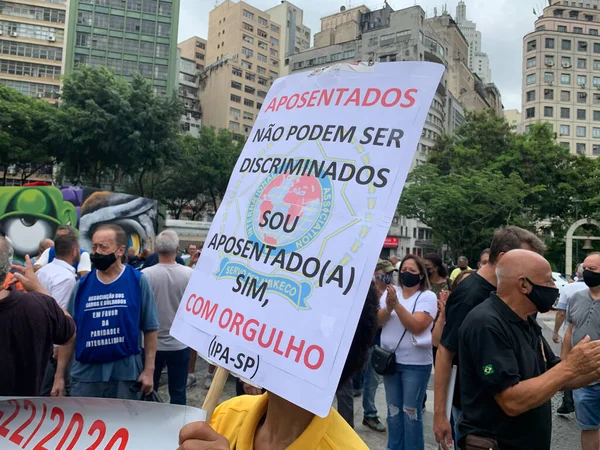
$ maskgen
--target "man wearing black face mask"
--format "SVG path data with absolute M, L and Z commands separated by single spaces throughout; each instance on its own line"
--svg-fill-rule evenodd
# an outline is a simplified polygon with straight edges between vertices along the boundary
M 468 314 L 459 331 L 460 376 L 463 412 L 463 418 L 459 426 L 462 448 L 469 450 L 479 448 L 510 450 L 550 450 L 552 422 L 551 397 L 564 388 L 572 389 L 587 385 L 600 377 L 600 341 L 591 342 L 588 335 L 575 347 L 565 360 L 559 361 L 542 339 L 540 326 L 530 316 L 536 312 L 548 312 L 559 295 L 553 282 L 550 264 L 540 255 L 526 250 L 513 250 L 506 253 L 497 266 L 497 293 L 492 293 L 489 299 L 475 308 Z
M 131 267 L 121 262 L 126 251 L 127 236 L 122 228 L 115 225 L 103 225 L 96 230 L 92 238 L 93 252 L 90 259 L 95 268 L 80 280 L 71 297 L 68 310 L 74 317 L 77 327 L 75 358 L 71 369 L 72 385 L 72 395 L 76 397 L 94 397 L 132 399 L 139 399 L 139 395 L 134 387 L 135 382 L 141 382 L 141 392 L 145 395 L 152 393 L 157 340 L 158 320 L 157 311 L 152 289 L 145 275 Z M 141 353 L 141 333 L 144 337 L 144 362 Z
M 594 341 L 600 341 L 600 253 L 590 253 L 583 262 L 583 280 L 589 289 L 577 292 L 571 298 L 568 305 L 566 318 L 568 326 L 564 339 L 561 355 L 566 358 L 572 352 L 571 348 L 588 335 Z M 581 432 L 582 450 L 596 449 L 600 448 L 600 437 L 599 433 L 600 425 L 600 384 L 596 383 L 573 392 L 577 422 Z

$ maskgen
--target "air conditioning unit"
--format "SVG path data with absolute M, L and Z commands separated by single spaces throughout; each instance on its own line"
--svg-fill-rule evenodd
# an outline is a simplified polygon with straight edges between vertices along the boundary
M 553 84 L 555 83 L 551 81 L 550 80 L 547 84 L 551 86 L 555 85 Z
M 56 40 L 55 36 L 53 35 L 49 35 L 47 39 L 50 42 L 55 42 Z
M 544 64 L 548 67 L 553 67 L 554 65 L 554 63 L 550 63 L 551 62 Z
M 572 67 L 570 64 L 564 63 L 562 65 L 563 68 L 568 69 Z
M 189 102 L 185 102 L 184 105 L 186 108 L 190 108 L 191 106 Z
M 580 84 L 578 86 L 582 88 L 585 88 L 586 87 L 585 83 Z
M 18 33 L 13 31 L 14 32 L 10 32 L 10 36 L 13 37 L 17 37 L 18 35 Z

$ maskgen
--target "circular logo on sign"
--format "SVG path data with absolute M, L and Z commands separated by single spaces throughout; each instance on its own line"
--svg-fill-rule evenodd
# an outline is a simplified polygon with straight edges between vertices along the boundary
M 313 242 L 324 228 L 330 218 L 332 207 L 332 200 L 331 181 L 329 177 L 321 178 L 313 176 L 282 174 L 271 174 L 259 186 L 250 203 L 247 215 L 246 230 L 249 239 L 257 240 L 265 244 L 289 251 L 297 251 Z

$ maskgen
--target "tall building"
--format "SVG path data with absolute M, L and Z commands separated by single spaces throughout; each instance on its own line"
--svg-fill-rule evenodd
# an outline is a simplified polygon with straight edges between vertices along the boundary
M 467 19 L 467 7 L 464 0 L 460 0 L 456 9 L 456 22 L 467 39 L 469 44 L 469 66 L 472 71 L 475 72 L 484 83 L 490 83 L 492 78 L 489 58 L 487 54 L 482 51 L 482 39 L 481 32 L 477 31 L 475 23 Z
M 180 0 L 70 0 L 68 31 L 65 60 L 65 71 L 69 72 L 75 69 L 78 64 L 107 67 L 126 80 L 131 80 L 134 73 L 138 72 L 151 81 L 156 92 L 162 95 L 174 93 L 177 88 L 177 37 Z
M 535 30 L 523 37 L 523 47 L 522 126 L 526 129 L 535 122 L 547 122 L 551 124 L 559 142 L 574 153 L 598 157 L 600 153 L 600 0 L 586 0 L 586 4 L 559 0 L 551 0 L 541 16 L 535 21 Z
M 181 52 L 181 57 L 191 60 L 195 61 L 195 66 L 197 71 L 203 71 L 206 65 L 206 46 L 207 42 L 205 39 L 195 36 L 190 38 L 179 43 L 178 46 Z
M 286 0 L 282 0 L 280 4 L 272 8 L 264 11 L 269 14 L 272 21 L 281 25 L 280 38 L 280 76 L 288 75 L 290 71 L 289 66 L 289 58 L 290 56 L 310 48 L 311 40 L 311 30 L 303 24 L 304 16 L 303 10 L 294 5 Z
M 508 124 L 513 128 L 516 133 L 522 133 L 521 120 L 521 112 L 515 108 L 511 110 L 504 110 L 504 116 Z
M 182 131 L 196 137 L 200 134 L 202 112 L 198 94 L 198 72 L 195 60 L 182 57 L 178 49 L 179 56 L 178 61 L 178 94 L 184 108 L 184 113 L 181 119 L 181 123 Z
M 209 13 L 209 28 L 206 57 L 207 66 L 200 77 L 200 99 L 203 106 L 203 125 L 219 128 L 228 128 L 236 139 L 249 135 L 272 82 L 280 74 L 281 26 L 271 20 L 269 14 L 241 1 L 237 3 L 230 0 L 226 0 Z
M 64 72 L 63 55 L 65 39 L 65 20 L 68 0 L 20 0 L 16 2 L 11 1 L 0 1 L 0 82 L 27 95 L 52 101 L 58 98 L 60 87 L 60 76 Z

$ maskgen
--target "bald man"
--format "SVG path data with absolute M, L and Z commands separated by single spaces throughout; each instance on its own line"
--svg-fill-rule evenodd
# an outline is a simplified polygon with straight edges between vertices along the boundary
M 463 411 L 463 419 L 459 426 L 461 437 L 460 448 L 485 448 L 550 450 L 552 422 L 551 397 L 564 388 L 572 389 L 587 385 L 600 377 L 600 341 L 591 342 L 588 336 L 572 349 L 566 360 L 561 363 L 542 338 L 541 329 L 531 315 L 537 312 L 548 312 L 560 294 L 553 281 L 550 264 L 539 254 L 525 250 L 513 250 L 506 253 L 496 268 L 497 292 L 469 313 L 460 329 L 459 336 L 460 377 Z

